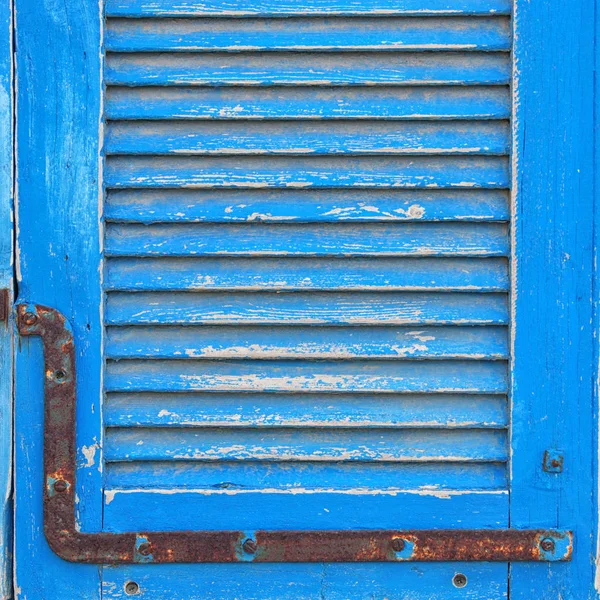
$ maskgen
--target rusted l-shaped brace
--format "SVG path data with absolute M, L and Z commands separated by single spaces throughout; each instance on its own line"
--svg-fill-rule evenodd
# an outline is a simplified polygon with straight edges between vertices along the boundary
M 68 561 L 102 564 L 137 563 L 262 562 L 497 561 L 563 561 L 571 559 L 573 541 L 571 532 L 551 530 L 382 530 L 258 531 L 251 537 L 240 531 L 190 531 L 103 533 L 81 533 L 76 525 L 75 512 L 76 436 L 76 391 L 75 352 L 72 330 L 64 316 L 56 310 L 40 305 L 22 303 L 17 306 L 17 326 L 21 336 L 40 336 L 43 342 L 45 411 L 44 436 L 44 531 L 49 544 L 57 554 Z

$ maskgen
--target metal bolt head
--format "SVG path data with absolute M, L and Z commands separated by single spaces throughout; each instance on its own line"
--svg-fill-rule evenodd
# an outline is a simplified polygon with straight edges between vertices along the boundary
M 243 543 L 242 547 L 245 553 L 250 554 L 255 554 L 257 550 L 257 545 L 255 540 L 248 538 Z
M 148 542 L 144 542 L 140 543 L 137 549 L 138 554 L 139 554 L 146 557 L 150 555 L 151 553 L 151 544 Z
M 58 493 L 62 493 L 66 491 L 68 488 L 68 483 L 64 480 L 57 480 L 53 485 L 54 490 Z
M 35 324 L 37 322 L 38 318 L 36 314 L 31 312 L 26 312 L 23 316 L 22 320 L 25 325 L 31 326 Z
M 541 541 L 540 545 L 542 549 L 546 552 L 553 552 L 555 549 L 555 541 L 550 538 L 546 538 Z
M 136 582 L 132 581 L 130 581 L 125 584 L 124 589 L 125 587 L 125 593 L 128 595 L 134 595 L 138 594 L 140 590 L 139 586 Z
M 405 542 L 403 539 L 399 538 L 393 538 L 391 544 L 392 549 L 396 552 L 401 552 L 404 550 L 405 546 Z
M 458 573 L 453 578 L 453 585 L 457 588 L 464 588 L 467 584 L 467 578 L 464 574 Z

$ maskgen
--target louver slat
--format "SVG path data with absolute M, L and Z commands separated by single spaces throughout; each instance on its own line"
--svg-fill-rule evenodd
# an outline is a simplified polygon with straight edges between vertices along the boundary
M 308 258 L 270 259 L 194 259 L 139 259 L 108 259 L 106 288 L 111 290 L 170 291 L 186 290 L 190 291 L 215 290 L 247 291 L 260 290 L 322 290 L 425 291 L 448 291 L 483 292 L 508 291 L 508 263 L 503 259 L 385 259 L 381 258 L 316 260 Z
M 217 16 L 221 17 L 242 16 L 279 16 L 326 15 L 336 16 L 343 15 L 381 15 L 385 16 L 400 15 L 450 15 L 463 14 L 470 15 L 511 14 L 511 0 L 308 0 L 295 0 L 284 2 L 277 0 L 255 0 L 251 2 L 236 0 L 106 0 L 105 15 L 130 17 L 153 16 L 169 17 L 178 16 Z
M 416 53 L 404 52 L 399 55 L 392 53 L 332 53 L 265 52 L 261 53 L 121 53 L 107 53 L 105 77 L 107 84 L 132 86 L 149 85 L 159 86 L 170 85 L 238 85 L 242 86 L 279 85 L 323 86 L 340 85 L 446 85 L 450 84 L 505 85 L 509 83 L 511 67 L 508 55 L 504 53 L 478 53 L 440 52 Z
M 211 327 L 189 327 L 153 327 L 111 328 L 107 329 L 106 354 L 108 358 L 116 359 L 146 357 L 159 358 L 265 359 L 286 358 L 332 359 L 405 358 L 441 358 L 506 359 L 509 353 L 506 328 L 434 327 L 422 329 L 375 327 L 345 328 L 341 327 L 300 329 L 292 327 L 269 328 Z
M 413 190 L 354 190 L 350 189 L 318 190 L 141 190 L 112 190 L 106 195 L 105 216 L 109 222 L 151 223 L 194 222 L 226 223 L 231 222 L 342 222 L 346 221 L 373 222 L 409 221 L 414 222 L 461 221 L 476 221 L 503 222 L 509 220 L 508 193 L 504 190 L 453 190 L 435 191 Z
M 149 490 L 198 491 L 203 502 L 190 501 L 191 509 L 221 495 L 241 515 L 256 492 L 268 506 L 293 506 L 295 494 L 311 493 L 311 502 L 340 493 L 377 498 L 380 492 L 476 490 L 468 510 L 481 515 L 487 502 L 502 508 L 507 485 L 509 265 L 511 23 L 509 0 L 346 0 L 295 2 L 216 0 L 107 0 L 105 83 L 105 357 L 104 452 L 107 489 L 107 530 L 127 520 L 137 523 L 135 499 Z M 149 492 L 159 520 L 174 496 Z M 364 507 L 363 513 L 378 528 L 386 511 Z M 310 503 L 296 514 L 299 528 L 316 505 Z M 408 502 L 382 496 L 378 502 Z
M 371 50 L 375 51 L 402 50 L 510 50 L 510 23 L 508 18 L 476 19 L 455 18 L 437 19 L 402 19 L 388 18 L 348 19 L 339 18 L 327 23 L 320 19 L 218 19 L 128 19 L 108 20 L 107 27 L 106 49 L 117 52 L 150 52 L 230 50 Z
M 366 325 L 379 324 L 402 325 L 507 325 L 509 320 L 508 299 L 504 293 L 391 293 L 387 292 L 317 293 L 312 292 L 276 293 L 144 293 L 111 292 L 108 296 L 106 322 L 112 325 L 155 324 L 159 325 L 176 324 L 226 324 L 244 325 L 248 324 L 273 325 Z
M 502 429 L 508 425 L 508 406 L 502 395 L 463 395 L 455 394 L 417 395 L 337 394 L 333 395 L 315 394 L 293 395 L 289 394 L 189 393 L 109 393 L 105 402 L 105 422 L 110 427 L 256 427 L 380 427 L 414 429 L 419 428 L 483 428 Z
M 371 188 L 375 187 L 436 188 L 507 188 L 510 182 L 508 161 L 503 157 L 436 157 L 418 156 L 410 158 L 398 157 L 293 157 L 275 156 L 266 158 L 254 157 L 179 157 L 115 156 L 108 161 L 105 173 L 105 184 L 112 188 L 181 188 L 259 188 L 318 187 L 333 188 L 348 187 Z
M 270 87 L 255 88 L 233 87 L 132 87 L 109 87 L 106 93 L 105 111 L 108 119 L 195 119 L 242 120 L 368 119 L 376 120 L 399 119 L 439 120 L 458 119 L 508 119 L 510 115 L 510 102 L 508 88 L 500 86 L 476 86 L 400 87 L 375 86 L 371 87 Z

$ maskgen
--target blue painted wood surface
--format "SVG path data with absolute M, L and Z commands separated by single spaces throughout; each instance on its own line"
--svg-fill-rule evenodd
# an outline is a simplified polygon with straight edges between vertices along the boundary
M 104 569 L 104 597 L 125 600 L 130 597 L 124 593 L 125 584 L 130 581 L 139 582 L 143 597 L 160 598 L 165 588 L 169 590 L 168 600 L 186 600 L 198 598 L 205 600 L 278 600 L 285 598 L 308 600 L 346 600 L 350 598 L 358 600 L 386 599 L 403 600 L 500 600 L 508 598 L 507 567 L 503 564 L 468 563 L 444 564 L 368 564 L 349 565 L 343 564 L 313 564 L 296 565 L 292 568 L 286 565 L 265 564 L 259 565 L 197 565 L 155 566 L 151 569 L 138 566 Z M 456 573 L 467 574 L 468 586 L 460 589 L 452 586 L 452 579 Z
M 513 264 L 516 280 L 513 301 L 514 344 L 513 393 L 511 527 L 534 527 L 540 524 L 573 527 L 575 534 L 573 562 L 559 565 L 513 564 L 511 570 L 510 596 L 516 600 L 535 598 L 589 599 L 598 597 L 593 585 L 597 519 L 594 481 L 598 473 L 594 397 L 597 369 L 592 361 L 598 333 L 593 330 L 592 305 L 599 291 L 593 287 L 594 202 L 599 198 L 594 186 L 594 113 L 594 2 L 585 0 L 567 5 L 549 4 L 543 0 L 516 3 L 515 28 L 515 118 L 514 181 L 516 225 L 514 231 L 515 260 Z M 541 467 L 545 450 L 551 449 L 564 453 L 564 473 L 545 473 Z
M 205 123 L 200 121 L 187 122 L 153 121 L 146 123 L 123 121 L 112 122 L 107 126 L 105 148 L 108 153 L 121 155 L 140 154 L 175 154 L 198 155 L 225 154 L 247 155 L 284 154 L 288 155 L 377 154 L 433 154 L 438 155 L 455 154 L 495 155 L 508 153 L 510 144 L 508 121 L 487 121 L 423 123 L 417 122 L 349 122 L 287 123 L 283 129 L 280 123 L 249 122 L 233 123 L 218 121 Z
M 213 0 L 209 2 L 196 0 L 106 0 L 106 14 L 110 16 L 175 16 L 194 15 L 226 17 L 230 16 L 275 15 L 295 16 L 310 15 L 407 15 L 416 16 L 424 14 L 439 15 L 452 15 L 461 14 L 472 15 L 511 14 L 511 0 L 403 0 L 399 1 L 381 0 L 336 0 L 332 2 L 328 0 L 296 0 L 284 2 L 269 0 L 255 1 L 251 3 L 234 0 Z
M 105 218 L 112 222 L 164 223 L 181 222 L 322 222 L 354 221 L 375 222 L 400 221 L 418 222 L 455 221 L 507 221 L 509 217 L 509 201 L 507 190 L 451 190 L 435 191 L 386 189 L 354 190 L 350 189 L 316 190 L 307 189 L 249 190 L 132 190 L 111 190 L 105 196 Z
M 99 156 L 101 56 L 100 49 L 100 8 L 97 2 L 73 2 L 57 3 L 52 0 L 15 0 L 17 101 L 18 105 L 17 137 L 18 201 L 17 269 L 20 300 L 48 305 L 63 312 L 72 323 L 77 344 L 78 393 L 87 400 L 78 402 L 77 419 L 77 516 L 83 530 L 96 531 L 102 527 L 101 484 L 101 337 L 101 292 L 98 272 L 100 259 L 99 218 Z M 100 569 L 93 565 L 73 565 L 62 560 L 50 549 L 44 537 L 42 519 L 43 363 L 40 340 L 19 339 L 16 370 L 16 523 L 15 597 L 24 600 L 47 600 L 59 597 L 85 600 L 98 599 L 100 591 Z
M 105 114 L 109 119 L 151 120 L 164 119 L 270 120 L 283 119 L 419 119 L 501 119 L 510 117 L 510 101 L 508 88 L 479 86 L 467 87 L 458 86 L 416 87 L 386 86 L 334 88 L 330 86 L 288 88 L 284 87 L 271 89 L 267 87 L 248 88 L 215 87 L 163 87 L 158 89 L 151 87 L 111 87 L 106 90 Z
M 178 20 L 134 19 L 112 19 L 107 21 L 105 45 L 107 51 L 124 52 L 146 52 L 213 50 L 371 50 L 379 51 L 394 50 L 510 50 L 511 21 L 505 16 L 488 19 L 450 18 L 398 19 L 390 16 L 382 18 L 325 20 L 319 19 L 248 19 L 240 23 L 238 19 L 182 19 Z
M 495 85 L 508 84 L 510 80 L 510 63 L 507 53 L 498 52 L 482 53 L 415 53 L 403 52 L 400 59 L 389 53 L 370 54 L 346 52 L 338 54 L 324 53 L 290 53 L 277 56 L 271 53 L 217 54 L 218 64 L 212 54 L 194 53 L 139 53 L 107 54 L 105 78 L 108 85 L 257 85 L 435 85 L 464 84 Z
M 369 20 L 327 19 L 111 19 L 107 20 L 105 170 L 106 407 L 104 527 L 110 530 L 171 528 L 334 527 L 462 526 L 503 527 L 507 522 L 507 409 L 509 204 L 509 20 L 505 18 L 391 18 Z M 396 595 L 408 584 L 414 598 L 431 595 L 400 572 Z M 500 9 L 485 2 L 452 5 L 457 12 Z M 502 579 L 489 584 L 503 596 L 508 582 Z M 439 596 L 446 596 L 451 582 L 439 582 Z M 290 580 L 301 566 L 289 567 Z
M 250 531 L 259 525 L 276 529 L 363 529 L 375 526 L 386 528 L 411 528 L 416 523 L 425 528 L 506 528 L 509 498 L 506 490 L 458 491 L 427 489 L 412 494 L 398 489 L 382 490 L 354 489 L 325 493 L 310 489 L 296 493 L 276 489 L 242 492 L 224 489 L 198 490 L 140 489 L 107 489 L 105 496 L 106 529 L 118 531 L 131 529 L 156 530 L 159 523 L 169 530 L 197 529 L 200 523 L 209 530 L 219 530 L 230 526 Z M 442 600 L 453 585 L 448 581 L 436 591 Z M 416 599 L 429 598 L 418 585 L 410 589 Z M 290 580 L 304 565 L 288 564 Z M 393 583 L 398 595 L 404 588 L 405 580 L 399 579 Z M 222 565 L 213 565 L 213 572 L 217 578 Z M 426 568 L 424 564 L 415 564 L 416 570 Z M 350 578 L 347 585 L 350 590 L 354 582 Z M 166 598 L 169 591 L 168 587 L 163 593 Z M 258 573 L 256 583 L 262 583 Z
M 241 294 L 207 294 L 171 293 L 167 299 L 157 293 L 137 293 L 133 296 L 128 293 L 116 292 L 109 295 L 106 308 L 106 323 L 112 325 L 151 324 L 249 324 L 284 325 L 288 324 L 357 325 L 381 324 L 417 326 L 439 324 L 504 325 L 508 323 L 507 295 L 499 293 L 477 294 L 442 293 L 438 294 L 402 293 L 353 293 L 351 297 L 344 293 L 332 294 L 294 292 L 290 294 L 281 293 L 268 295 L 248 292 Z
M 0 5 L 0 287 L 8 290 L 8 301 L 12 302 L 14 290 L 13 235 L 13 91 L 12 55 L 12 2 L 5 2 Z M 8 323 L 0 323 L 0 599 L 9 600 L 13 597 L 12 584 L 12 535 L 13 531 L 12 474 L 13 436 L 13 351 L 12 316 Z

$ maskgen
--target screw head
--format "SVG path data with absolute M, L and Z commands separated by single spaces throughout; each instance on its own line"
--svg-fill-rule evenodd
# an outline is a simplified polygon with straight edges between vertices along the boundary
M 151 544 L 148 542 L 144 542 L 140 543 L 137 549 L 138 554 L 139 554 L 146 557 L 150 555 L 151 553 Z
M 453 585 L 457 588 L 464 588 L 467 584 L 467 578 L 464 574 L 460 573 L 457 573 L 453 578 Z
M 138 582 L 130 581 L 125 584 L 124 588 L 127 595 L 133 595 L 138 594 L 140 590 L 139 585 L 136 583 Z
M 58 493 L 62 493 L 66 491 L 68 488 L 68 483 L 64 480 L 57 480 L 53 485 L 54 490 Z
M 59 382 L 62 382 L 66 377 L 67 376 L 65 371 L 60 369 L 54 372 L 54 379 Z
M 405 542 L 403 539 L 399 538 L 393 538 L 391 544 L 392 549 L 396 552 L 400 552 L 404 550 L 405 546 Z
M 255 554 L 257 550 L 257 546 L 256 541 L 250 538 L 247 538 L 243 543 L 242 547 L 245 553 L 250 554 Z
M 22 320 L 25 325 L 31 326 L 35 324 L 37 322 L 38 318 L 36 314 L 31 312 L 26 312 L 23 316 Z
M 553 552 L 555 549 L 555 541 L 550 538 L 546 538 L 541 541 L 540 545 L 542 549 L 546 552 Z

